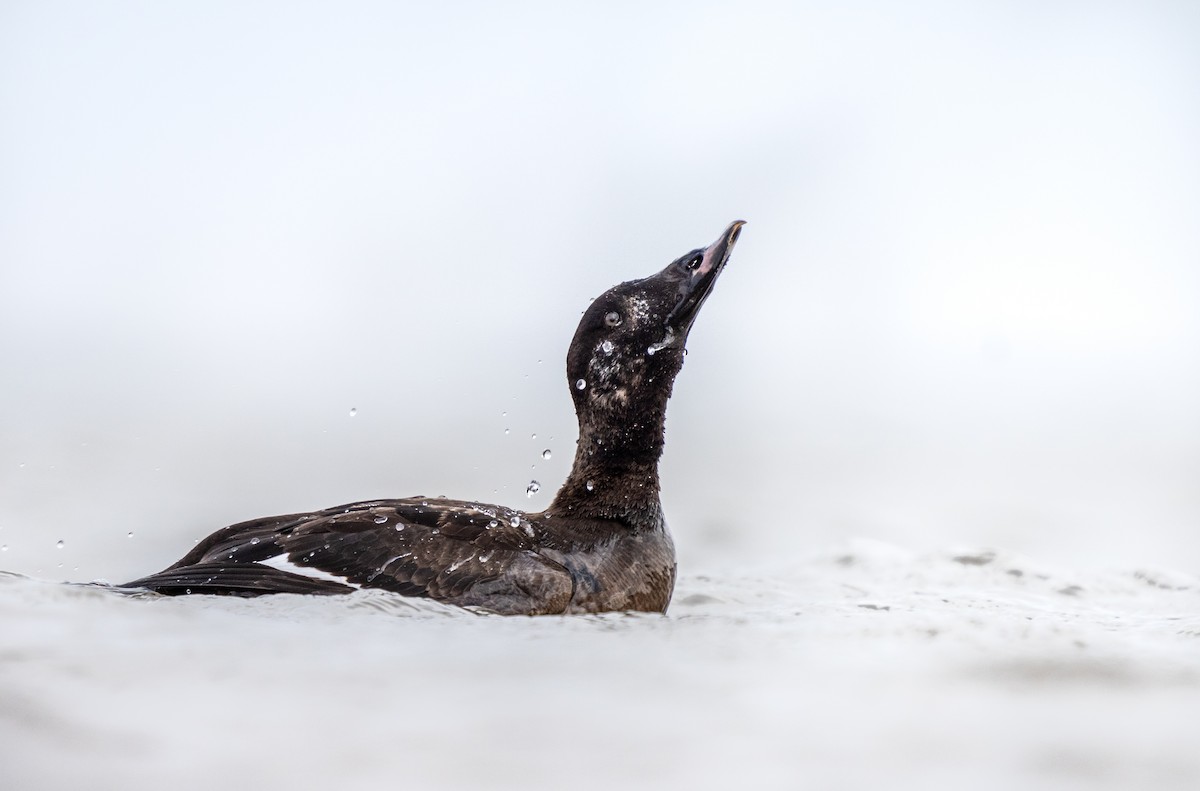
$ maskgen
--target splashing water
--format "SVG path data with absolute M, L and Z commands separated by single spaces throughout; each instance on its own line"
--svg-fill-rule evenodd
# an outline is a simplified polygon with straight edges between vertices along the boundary
M 647 354 L 652 356 L 659 351 L 673 345 L 675 337 L 674 332 L 669 326 L 664 337 L 661 341 L 650 345 L 647 349 Z

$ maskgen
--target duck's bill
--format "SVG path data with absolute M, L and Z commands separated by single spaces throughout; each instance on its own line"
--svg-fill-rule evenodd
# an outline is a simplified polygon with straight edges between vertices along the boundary
M 706 248 L 686 255 L 668 267 L 677 276 L 683 276 L 679 285 L 679 296 L 677 304 L 667 317 L 667 325 L 680 334 L 686 333 L 715 284 L 718 277 L 728 261 L 745 221 L 738 220 L 731 223 L 716 241 Z

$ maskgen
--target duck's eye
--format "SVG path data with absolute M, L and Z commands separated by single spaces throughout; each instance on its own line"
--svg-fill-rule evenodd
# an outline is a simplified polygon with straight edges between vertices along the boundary
M 622 318 L 621 314 L 615 311 L 613 311 L 606 314 L 605 319 L 606 324 L 611 327 L 616 327 L 622 323 Z
M 693 271 L 699 268 L 703 261 L 703 257 L 701 254 L 697 254 L 688 261 L 685 266 L 689 271 Z

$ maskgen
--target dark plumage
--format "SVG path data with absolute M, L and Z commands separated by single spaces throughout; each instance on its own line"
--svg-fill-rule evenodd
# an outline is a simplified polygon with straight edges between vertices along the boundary
M 584 315 L 569 348 L 566 368 L 580 427 L 573 468 L 548 509 L 530 514 L 500 506 L 438 498 L 415 498 L 361 502 L 314 512 L 263 518 L 234 525 L 213 533 L 168 569 L 121 585 L 168 594 L 227 594 L 251 596 L 273 593 L 337 594 L 368 586 L 506 614 L 540 614 L 623 610 L 666 611 L 675 582 L 675 555 L 659 499 L 658 462 L 663 449 L 665 411 L 675 377 L 681 369 L 688 331 L 724 266 L 744 223 L 733 222 L 715 243 L 682 256 L 654 276 L 617 285 L 595 300 Z

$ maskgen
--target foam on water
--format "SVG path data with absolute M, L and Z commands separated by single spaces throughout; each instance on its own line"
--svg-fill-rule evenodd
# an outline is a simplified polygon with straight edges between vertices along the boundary
M 569 777 L 577 788 L 749 785 L 768 787 L 972 787 L 1194 788 L 1200 774 L 1193 719 L 1200 708 L 1200 579 L 1157 569 L 1078 573 L 1001 551 L 970 548 L 918 555 L 887 545 L 859 541 L 767 568 L 683 574 L 668 616 L 617 614 L 581 617 L 503 618 L 371 590 L 330 597 L 283 595 L 256 599 L 119 595 L 102 587 L 54 584 L 13 575 L 0 576 L 0 746 L 13 787 L 65 788 L 105 781 L 124 788 L 353 787 L 387 784 L 402 776 L 412 786 L 550 787 Z

